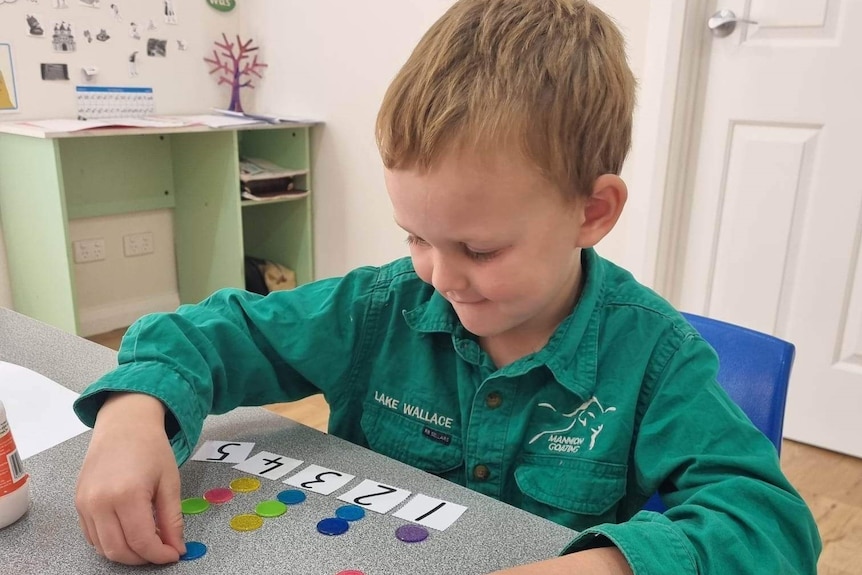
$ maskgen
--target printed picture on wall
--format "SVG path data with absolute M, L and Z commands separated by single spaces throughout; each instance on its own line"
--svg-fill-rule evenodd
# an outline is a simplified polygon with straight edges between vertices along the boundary
M 147 55 L 157 57 L 165 57 L 167 52 L 167 40 L 151 38 L 147 42 Z
M 41 15 L 29 13 L 26 16 L 26 22 L 28 29 L 28 35 L 37 38 L 42 38 L 46 37 L 44 28 L 41 23 L 43 19 Z
M 71 23 L 63 21 L 54 24 L 53 28 L 52 43 L 55 52 L 75 52 L 77 47 Z
M 58 81 L 69 80 L 68 65 L 64 63 L 41 63 L 40 66 L 41 76 L 43 80 L 50 81 Z
M 7 43 L 0 43 L 0 112 L 13 112 L 18 110 L 18 103 L 15 79 L 14 67 L 12 57 L 11 45 Z

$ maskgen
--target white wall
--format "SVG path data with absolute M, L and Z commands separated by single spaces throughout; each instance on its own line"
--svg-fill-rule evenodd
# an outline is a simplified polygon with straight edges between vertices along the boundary
M 99 9 L 88 8 L 76 0 L 64 0 L 68 8 L 60 9 L 51 7 L 59 0 L 18 0 L 11 3 L 0 3 L 0 42 L 11 44 L 20 109 L 15 115 L 0 114 L 0 120 L 76 117 L 75 85 L 126 86 L 153 87 L 158 114 L 197 113 L 202 107 L 215 105 L 230 97 L 224 86 L 218 87 L 208 74 L 208 68 L 201 58 L 212 50 L 212 41 L 220 38 L 221 33 L 236 34 L 239 20 L 238 11 L 223 13 L 208 7 L 203 0 L 192 2 L 176 0 L 177 25 L 165 24 L 161 0 L 142 0 L 119 2 L 121 20 L 114 19 L 110 0 L 100 0 Z M 75 52 L 61 53 L 53 51 L 51 39 L 54 22 L 71 22 L 77 46 Z M 68 65 L 69 81 L 42 81 L 40 63 L 64 63 Z M 164 58 L 146 56 L 148 38 L 168 40 L 167 54 Z M 27 14 L 36 14 L 44 29 L 45 37 L 39 38 L 28 35 Z M 94 39 L 102 27 L 109 34 L 110 40 L 88 42 L 83 34 L 88 29 Z M 100 72 L 94 80 L 87 82 L 80 69 L 85 66 L 97 66 Z M 138 77 L 130 77 L 128 56 L 138 50 L 137 65 Z M 130 24 L 137 24 L 141 39 L 132 38 Z M 188 47 L 185 51 L 178 50 L 177 40 L 183 40 Z M 148 31 L 148 23 L 152 19 L 156 29 Z
M 315 243 L 317 277 L 341 274 L 353 267 L 366 264 L 378 264 L 406 254 L 402 233 L 393 223 L 374 140 L 373 127 L 378 107 L 389 83 L 427 28 L 452 4 L 452 0 L 376 0 L 364 2 L 345 2 L 341 0 L 261 0 L 243 5 L 241 23 L 243 32 L 261 40 L 269 66 L 266 79 L 256 96 L 257 110 L 315 117 L 326 121 L 314 144 Z M 597 0 L 597 4 L 615 17 L 628 39 L 631 64 L 638 77 L 644 65 L 649 1 Z M 627 233 L 632 222 L 637 222 L 647 196 L 633 178 L 635 149 L 624 174 L 629 179 L 631 200 L 617 230 L 601 245 L 601 253 L 638 272 L 640 253 L 637 258 L 628 258 L 629 246 L 638 244 Z
M 314 142 L 315 267 L 317 277 L 336 276 L 358 265 L 383 263 L 405 254 L 403 234 L 394 224 L 383 184 L 381 164 L 374 140 L 374 122 L 379 104 L 389 83 L 425 30 L 452 4 L 452 0 L 375 0 L 363 2 L 345 2 L 341 0 L 262 0 L 244 5 L 241 17 L 243 33 L 259 39 L 266 48 L 264 55 L 270 65 L 265 81 L 256 95 L 257 110 L 314 117 L 326 122 Z
M 154 89 L 157 114 L 201 113 L 215 106 L 226 107 L 230 92 L 209 76 L 209 67 L 203 60 L 223 32 L 233 37 L 239 28 L 239 10 L 225 14 L 208 7 L 203 0 L 194 2 L 174 1 L 177 25 L 165 24 L 161 0 L 119 2 L 121 21 L 115 19 L 108 0 L 101 0 L 99 10 L 84 6 L 77 0 L 66 0 L 67 9 L 54 8 L 54 0 L 42 0 L 37 3 L 20 0 L 12 3 L 0 3 L 0 42 L 11 43 L 20 110 L 13 114 L 0 114 L 0 122 L 77 116 L 75 86 L 84 84 L 107 86 L 146 86 Z M 70 227 L 71 239 L 105 237 L 108 256 L 105 261 L 74 265 L 82 334 L 88 334 L 128 325 L 129 316 L 159 309 L 173 309 L 178 301 L 172 233 L 170 225 L 171 211 L 72 221 Z M 156 248 L 154 254 L 132 258 L 122 258 L 121 228 L 126 230 L 153 231 Z M 54 23 L 61 20 L 72 23 L 77 45 L 75 53 L 55 53 L 50 40 Z M 12 302 L 3 241 L 0 236 L 0 306 L 11 307 Z M 67 63 L 70 81 L 49 82 L 41 80 L 40 63 Z M 147 38 L 168 39 L 166 58 L 146 56 Z M 47 38 L 28 37 L 26 17 L 30 12 L 39 15 Z M 87 42 L 82 31 L 91 30 L 91 37 L 104 27 L 111 38 L 106 42 Z M 82 66 L 97 66 L 100 71 L 96 79 L 87 84 L 81 72 Z M 137 49 L 137 77 L 129 77 L 128 56 Z M 141 39 L 132 38 L 130 23 L 137 23 Z M 185 41 L 186 51 L 178 50 L 178 40 Z M 150 18 L 157 29 L 147 30 Z
M 270 65 L 259 89 L 245 95 L 246 107 L 259 111 L 316 117 L 326 122 L 313 140 L 315 212 L 316 277 L 338 275 L 357 265 L 382 263 L 406 254 L 402 233 L 393 222 L 383 183 L 381 166 L 374 142 L 373 127 L 377 109 L 388 84 L 426 29 L 451 5 L 453 0 L 373 0 L 347 3 L 342 0 L 259 0 L 239 5 L 240 33 L 260 43 L 262 59 Z M 639 274 L 643 266 L 644 220 L 650 209 L 648 184 L 635 169 L 641 149 L 635 146 L 624 171 L 630 190 L 629 204 L 617 228 L 602 244 L 600 252 Z M 168 76 L 183 89 L 155 85 L 160 113 L 192 112 L 220 103 L 225 94 L 213 86 L 198 53 L 187 72 Z M 614 17 L 627 36 L 631 66 L 639 78 L 645 66 L 650 1 L 596 0 L 597 4 Z M 199 18 L 196 35 L 188 34 L 193 48 L 200 49 L 234 22 L 204 5 L 184 3 L 179 6 L 194 14 L 180 14 L 181 22 Z M 92 302 L 99 301 L 99 289 L 111 289 L 129 271 L 113 266 L 98 285 L 79 286 L 79 299 L 96 290 Z M 0 38 L 8 33 L 10 7 L 21 8 L 31 3 L 22 1 L 0 6 Z M 60 116 L 62 111 L 45 101 L 25 114 L 34 117 Z M 10 305 L 4 258 L 0 252 L 0 305 Z M 98 235 L 99 222 L 83 222 L 75 229 L 83 238 Z M 41 80 L 18 81 L 32 94 L 44 88 Z M 172 272 L 173 254 L 169 251 L 161 261 L 163 275 Z M 28 55 L 25 60 L 37 70 L 38 58 Z M 38 5 L 43 12 L 51 12 L 46 0 Z M 159 302 L 164 294 L 155 291 L 149 295 Z M 636 116 L 636 133 L 641 121 Z M 128 78 L 115 78 L 117 84 Z M 161 98 L 164 89 L 170 97 Z M 147 85 L 148 75 L 140 82 Z

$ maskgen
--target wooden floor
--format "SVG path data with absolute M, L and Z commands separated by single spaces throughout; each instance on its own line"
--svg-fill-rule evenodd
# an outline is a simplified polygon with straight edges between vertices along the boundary
M 799 491 L 814 513 L 824 545 L 818 568 L 818 575 L 857 575 L 862 572 L 862 460 L 791 441 L 784 440 L 781 459 L 783 470 L 792 483 Z M 267 406 L 273 412 L 326 432 L 329 408 L 319 395 L 292 403 Z M 89 338 L 117 350 L 124 329 Z

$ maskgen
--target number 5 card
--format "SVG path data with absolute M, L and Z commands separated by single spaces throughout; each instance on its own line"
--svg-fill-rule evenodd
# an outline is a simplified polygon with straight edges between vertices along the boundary
M 209 462 L 226 463 L 231 463 L 236 464 L 245 461 L 248 456 L 254 448 L 255 443 L 251 442 L 237 442 L 215 441 L 210 440 L 205 442 L 197 452 L 193 455 L 192 460 Z

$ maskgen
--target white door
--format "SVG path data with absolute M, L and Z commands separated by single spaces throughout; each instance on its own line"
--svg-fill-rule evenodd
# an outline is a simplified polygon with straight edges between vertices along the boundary
M 695 128 L 689 182 L 689 220 L 676 254 L 679 264 L 671 298 L 680 308 L 775 334 L 796 344 L 797 352 L 789 393 L 784 433 L 788 438 L 862 457 L 862 178 L 862 0 L 721 0 L 709 10 L 728 9 L 759 24 L 739 24 L 731 35 L 720 39 L 706 33 L 707 51 L 703 60 L 701 125 Z

